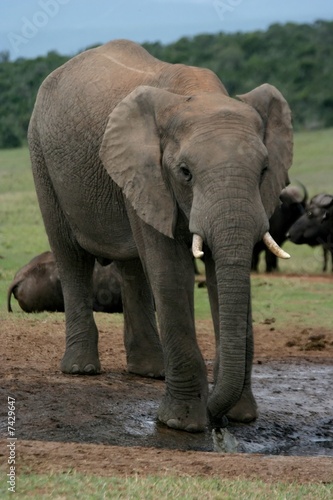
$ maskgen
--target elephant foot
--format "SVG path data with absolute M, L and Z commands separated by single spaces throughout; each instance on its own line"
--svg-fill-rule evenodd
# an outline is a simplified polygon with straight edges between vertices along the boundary
M 165 374 L 164 366 L 163 362 L 162 365 L 150 363 L 140 364 L 132 363 L 128 363 L 127 368 L 128 372 L 134 374 L 145 377 L 160 379 L 165 379 Z
M 258 417 L 258 410 L 256 402 L 251 390 L 252 389 L 244 390 L 241 397 L 234 407 L 227 413 L 227 418 L 232 421 L 243 423 L 248 423 L 254 420 Z
M 169 427 L 173 429 L 181 430 L 189 432 L 204 432 L 207 422 L 206 404 L 201 399 L 191 400 L 176 400 L 169 397 L 165 396 L 158 411 L 158 419 Z
M 60 368 L 63 373 L 75 375 L 95 375 L 100 373 L 101 369 L 100 361 L 99 360 L 98 355 L 90 352 L 77 353 L 79 352 L 71 350 L 66 350 L 66 351 L 62 359 Z
M 141 377 L 160 378 L 158 379 L 165 378 L 164 361 L 162 349 L 159 343 L 154 350 L 150 345 L 145 351 L 142 346 L 136 346 L 136 348 L 128 349 L 126 354 L 127 364 L 127 371 L 136 375 L 140 375 Z

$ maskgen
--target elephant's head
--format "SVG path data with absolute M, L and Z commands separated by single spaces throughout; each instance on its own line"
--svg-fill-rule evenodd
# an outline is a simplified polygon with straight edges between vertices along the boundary
M 138 215 L 148 224 L 170 238 L 174 238 L 178 212 L 182 211 L 188 219 L 189 230 L 210 249 L 215 263 L 220 308 L 221 360 L 215 390 L 209 402 L 210 413 L 214 416 L 221 416 L 233 406 L 240 396 L 244 383 L 246 345 L 250 313 L 250 271 L 253 245 L 267 233 L 269 226 L 268 221 L 278 204 L 281 191 L 288 182 L 288 172 L 292 159 L 292 133 L 290 111 L 285 99 L 275 87 L 265 84 L 235 100 L 222 94 L 208 92 L 191 96 L 177 95 L 164 90 L 143 86 L 138 88 L 121 101 L 110 115 L 100 151 L 102 162 L 112 178 L 121 188 Z M 201 248 L 194 248 L 199 256 Z

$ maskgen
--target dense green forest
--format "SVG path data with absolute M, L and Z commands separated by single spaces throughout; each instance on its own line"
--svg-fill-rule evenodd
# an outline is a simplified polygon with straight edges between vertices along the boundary
M 312 24 L 300 24 L 288 23 L 284 25 L 274 24 L 266 31 L 230 34 L 220 33 L 214 35 L 202 34 L 192 38 L 184 37 L 169 45 L 163 45 L 159 42 L 143 44 L 147 50 L 157 58 L 173 63 L 182 63 L 210 68 L 220 77 L 231 95 L 246 92 L 266 81 L 277 86 L 287 99 L 292 109 L 295 128 L 311 129 L 333 126 L 333 22 L 318 21 Z M 38 88 L 45 77 L 52 71 L 66 61 L 68 57 L 52 52 L 32 60 L 22 59 L 11 61 L 8 53 L 0 51 L 0 148 L 20 146 L 25 140 L 27 128 Z

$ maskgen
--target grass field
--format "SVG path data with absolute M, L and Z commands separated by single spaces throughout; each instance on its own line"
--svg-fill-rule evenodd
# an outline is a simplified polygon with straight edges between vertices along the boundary
M 333 487 L 326 485 L 305 485 L 277 483 L 273 484 L 266 484 L 261 481 L 246 481 L 242 480 L 236 481 L 217 479 L 210 479 L 187 477 L 148 477 L 108 478 L 88 477 L 81 474 L 71 473 L 67 474 L 54 474 L 50 476 L 43 475 L 39 476 L 22 475 L 20 479 L 20 498 L 81 499 L 98 500 L 102 499 L 145 500 L 167 500 L 171 499 L 188 500 L 197 500 L 201 498 L 208 500 L 224 499 L 229 500 L 264 500 L 268 499 L 281 500 L 309 500 L 313 499 L 324 500 L 331 498 Z M 8 494 L 0 481 L 0 490 L 1 498 L 10 498 L 10 493 Z M 38 496 L 31 496 L 35 492 Z
M 269 485 L 261 482 L 243 481 L 209 481 L 198 478 L 193 479 L 183 478 L 135 478 L 121 479 L 82 477 L 75 475 L 36 476 L 22 475 L 18 481 L 22 494 L 19 498 L 204 498 L 290 498 L 331 498 L 332 490 L 329 485 Z M 0 320 L 6 318 L 6 290 L 16 271 L 34 256 L 49 248 L 37 202 L 30 168 L 28 150 L 24 149 L 0 151 Z M 253 308 L 255 321 L 274 316 L 281 325 L 297 322 L 309 326 L 331 327 L 331 308 L 332 284 L 327 282 L 312 284 L 296 277 L 291 281 L 275 280 L 265 276 L 253 276 Z M 299 133 L 295 135 L 294 165 L 291 171 L 291 181 L 301 181 L 308 189 L 310 196 L 322 192 L 333 193 L 333 129 Z M 297 246 L 287 243 L 284 248 L 292 255 L 292 259 L 280 263 L 281 272 L 301 275 L 320 273 L 322 264 L 320 252 L 307 246 Z M 206 289 L 196 289 L 196 314 L 201 319 L 209 317 L 209 306 Z M 6 484 L 0 483 L 1 498 L 6 498 Z M 35 315 L 35 321 L 42 321 L 48 314 Z M 16 312 L 13 317 L 25 317 L 23 312 Z M 108 321 L 119 321 L 118 315 Z M 81 494 L 83 487 L 88 496 Z M 100 493 L 96 496 L 97 489 Z

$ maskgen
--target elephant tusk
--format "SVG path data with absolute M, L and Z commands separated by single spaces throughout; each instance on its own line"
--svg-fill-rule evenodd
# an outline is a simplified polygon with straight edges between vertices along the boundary
M 203 243 L 203 239 L 199 235 L 195 234 L 193 234 L 192 247 L 192 251 L 194 258 L 201 258 L 204 254 L 204 252 L 202 250 Z
M 263 237 L 263 241 L 269 250 L 278 257 L 281 258 L 285 259 L 289 259 L 291 256 L 280 247 L 275 241 L 272 237 L 269 232 L 266 232 Z

